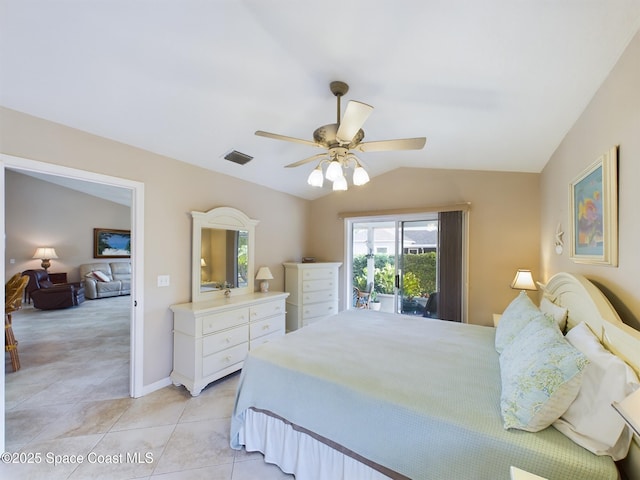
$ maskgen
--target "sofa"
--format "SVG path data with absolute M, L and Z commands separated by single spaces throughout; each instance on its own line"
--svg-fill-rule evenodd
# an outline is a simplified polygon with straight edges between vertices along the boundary
M 50 279 L 47 271 L 43 269 L 26 270 L 21 274 L 29 277 L 29 281 L 25 290 L 26 294 L 26 299 L 29 301 L 33 300 L 33 304 L 35 308 L 43 310 L 61 309 L 80 305 L 85 299 L 85 290 L 82 283 L 76 283 L 54 284 Z
M 84 283 L 85 295 L 86 299 L 95 299 L 125 295 L 129 295 L 131 291 L 131 261 L 121 261 L 119 262 L 107 262 L 83 264 L 79 266 L 80 272 L 80 276 Z

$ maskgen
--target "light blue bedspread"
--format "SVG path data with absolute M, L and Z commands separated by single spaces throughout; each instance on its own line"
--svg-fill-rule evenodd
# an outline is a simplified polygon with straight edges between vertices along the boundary
M 413 479 L 508 479 L 511 464 L 549 479 L 603 480 L 619 478 L 616 467 L 609 457 L 598 457 L 578 446 L 552 427 L 537 433 L 504 430 L 500 413 L 500 377 L 498 356 L 494 348 L 494 328 L 368 311 L 348 311 L 330 319 L 294 332 L 251 351 L 242 370 L 231 426 L 231 447 L 239 449 L 238 433 L 245 410 L 252 407 L 269 411 L 296 425 L 329 439 L 369 460 Z

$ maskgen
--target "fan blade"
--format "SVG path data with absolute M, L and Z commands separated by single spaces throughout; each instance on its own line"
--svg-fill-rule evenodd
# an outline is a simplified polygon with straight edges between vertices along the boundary
M 419 150 L 423 148 L 426 142 L 426 137 L 419 137 L 417 138 L 402 139 L 379 141 L 367 142 L 361 143 L 353 149 L 363 152 L 388 151 L 395 150 Z
M 293 163 L 285 166 L 285 168 L 290 168 L 297 167 L 304 164 L 311 162 L 322 157 L 326 157 L 327 159 L 329 158 L 327 153 L 325 152 L 326 153 L 317 154 L 302 160 Z
M 345 143 L 350 143 L 361 128 L 373 110 L 372 106 L 356 101 L 349 101 L 344 115 L 337 132 L 336 136 L 339 141 Z
M 322 147 L 322 146 L 314 142 L 307 140 L 281 135 L 263 131 L 259 130 L 255 132 L 255 135 L 273 139 L 299 143 L 316 147 Z

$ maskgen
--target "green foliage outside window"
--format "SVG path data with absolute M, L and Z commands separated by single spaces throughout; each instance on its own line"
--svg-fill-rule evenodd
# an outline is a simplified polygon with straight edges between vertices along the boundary
M 410 298 L 428 295 L 436 290 L 436 252 L 430 252 L 419 254 L 404 254 L 404 273 L 403 277 L 404 295 Z M 395 257 L 385 254 L 375 254 L 374 259 L 374 290 L 381 294 L 393 294 L 395 281 Z M 358 255 L 353 258 L 353 285 L 362 290 L 367 290 L 367 255 Z

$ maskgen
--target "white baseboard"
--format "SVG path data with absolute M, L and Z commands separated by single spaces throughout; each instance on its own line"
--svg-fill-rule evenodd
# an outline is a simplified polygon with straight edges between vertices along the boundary
M 165 387 L 172 384 L 170 377 L 167 377 L 148 385 L 143 386 L 142 392 L 142 396 L 144 396 Z

